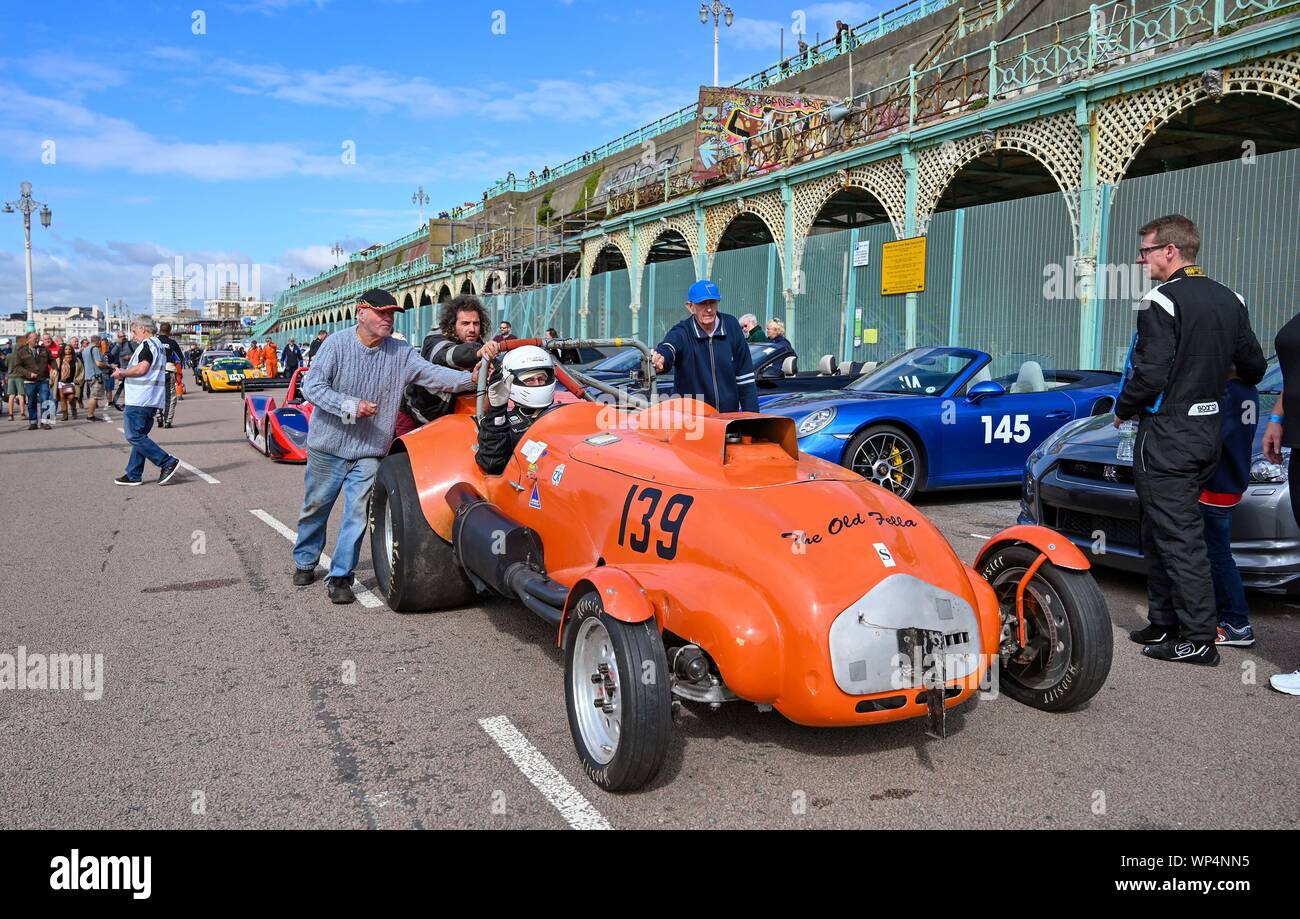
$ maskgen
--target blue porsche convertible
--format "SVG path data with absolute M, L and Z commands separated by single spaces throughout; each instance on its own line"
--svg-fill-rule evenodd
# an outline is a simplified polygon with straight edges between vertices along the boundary
M 1019 483 L 1027 456 L 1049 435 L 1073 419 L 1109 412 L 1117 396 L 1121 375 L 1109 371 L 1044 370 L 1040 361 L 1024 359 L 1013 373 L 994 378 L 989 353 L 958 347 L 925 347 L 909 350 L 838 390 L 779 395 L 760 399 L 761 411 L 795 419 L 801 451 L 845 466 L 908 499 L 921 490 Z

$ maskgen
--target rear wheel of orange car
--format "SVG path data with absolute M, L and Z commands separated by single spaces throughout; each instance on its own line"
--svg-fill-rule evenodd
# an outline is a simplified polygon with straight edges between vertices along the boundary
M 370 501 L 371 553 L 378 588 L 391 609 L 398 612 L 428 611 L 466 605 L 476 596 L 474 588 L 453 556 L 452 547 L 430 528 L 421 508 L 408 454 L 398 453 L 386 457 L 380 465 Z
M 1108 676 L 1113 654 L 1112 625 L 1105 599 L 1090 572 L 1065 569 L 1045 560 L 1026 585 L 1024 595 L 1026 642 L 1020 647 L 1015 610 L 1017 587 L 1041 554 L 1036 549 L 1018 544 L 997 549 L 982 565 L 980 574 L 990 583 L 999 598 L 1003 627 L 998 689 L 1016 700 L 1044 711 L 1063 711 L 1079 706 L 1098 692 Z
M 566 700 L 570 728 L 577 752 L 590 779 L 607 790 L 616 792 L 637 790 L 655 777 L 664 762 L 671 736 L 671 699 L 665 651 L 655 621 L 627 623 L 606 614 L 598 592 L 590 591 L 577 600 L 565 629 L 564 645 Z

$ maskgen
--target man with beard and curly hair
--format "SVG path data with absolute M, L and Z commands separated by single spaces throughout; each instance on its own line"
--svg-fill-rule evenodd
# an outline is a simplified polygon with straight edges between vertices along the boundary
M 501 348 L 496 342 L 482 342 L 482 335 L 488 321 L 487 311 L 478 298 L 472 295 L 461 295 L 441 305 L 438 328 L 427 335 L 420 349 L 421 356 L 430 363 L 456 370 L 472 370 L 480 359 L 495 357 Z M 428 390 L 413 384 L 407 388 L 397 420 L 395 437 L 399 437 L 451 411 L 456 393 Z

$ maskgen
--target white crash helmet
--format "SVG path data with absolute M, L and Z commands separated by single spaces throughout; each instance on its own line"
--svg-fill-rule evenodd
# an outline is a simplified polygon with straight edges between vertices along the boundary
M 502 368 L 514 377 L 510 392 L 512 400 L 518 405 L 530 408 L 545 408 L 554 402 L 555 378 L 554 364 L 550 355 L 540 347 L 528 345 L 506 351 L 502 359 Z M 544 373 L 544 381 L 536 385 L 524 385 L 520 379 L 539 372 Z

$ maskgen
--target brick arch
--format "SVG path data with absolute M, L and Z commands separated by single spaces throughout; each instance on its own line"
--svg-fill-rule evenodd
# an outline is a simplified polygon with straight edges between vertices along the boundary
M 1300 50 L 1237 64 L 1218 71 L 1219 85 L 1201 75 L 1103 101 L 1096 107 L 1099 141 L 1097 156 L 1098 183 L 1118 185 L 1142 148 L 1159 129 L 1183 111 L 1201 102 L 1231 94 L 1246 93 L 1270 97 L 1300 108 Z

